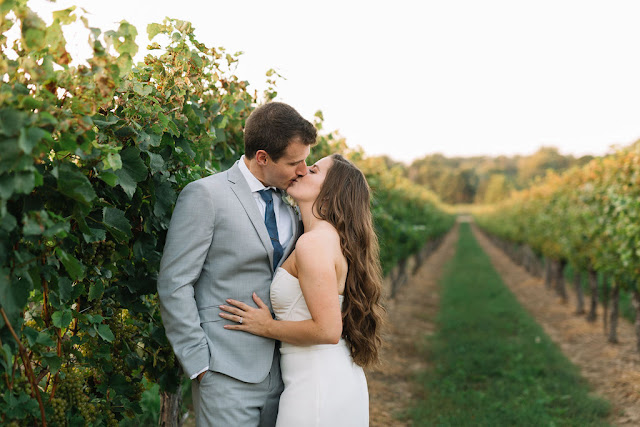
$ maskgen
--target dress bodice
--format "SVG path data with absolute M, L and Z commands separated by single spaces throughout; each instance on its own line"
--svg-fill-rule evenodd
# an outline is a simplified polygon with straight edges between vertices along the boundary
M 300 287 L 298 279 L 280 266 L 276 271 L 271 286 L 270 295 L 272 307 L 277 320 L 283 320 L 298 321 L 311 319 L 311 315 L 308 308 Z M 339 299 L 341 307 L 343 302 L 343 296 L 340 294 Z

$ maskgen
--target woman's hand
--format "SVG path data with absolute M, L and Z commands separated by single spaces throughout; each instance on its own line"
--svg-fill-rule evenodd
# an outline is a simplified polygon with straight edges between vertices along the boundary
M 272 317 L 271 313 L 267 305 L 253 292 L 253 299 L 258 308 L 252 307 L 242 302 L 231 299 L 225 301 L 230 305 L 220 305 L 219 308 L 225 312 L 219 313 L 220 317 L 238 323 L 234 325 L 224 325 L 225 329 L 235 330 L 248 332 L 260 336 L 268 336 L 269 325 L 275 321 Z

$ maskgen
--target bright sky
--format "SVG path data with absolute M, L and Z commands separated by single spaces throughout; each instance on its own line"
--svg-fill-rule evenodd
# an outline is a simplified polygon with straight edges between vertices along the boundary
M 146 25 L 168 17 L 191 21 L 200 41 L 211 47 L 224 46 L 229 52 L 244 51 L 236 74 L 261 92 L 264 87 L 265 72 L 273 67 L 288 80 L 280 82 L 277 100 L 289 103 L 310 120 L 317 109 L 324 112 L 326 130 L 338 129 L 350 146 L 361 146 L 368 155 L 386 154 L 404 162 L 435 152 L 451 156 L 531 154 L 542 145 L 555 145 L 563 154 L 605 154 L 613 144 L 626 145 L 640 138 L 640 0 L 495 0 L 385 1 L 325 0 L 318 2 L 271 0 L 178 0 L 60 0 L 53 5 L 45 0 L 31 0 L 30 6 L 45 19 L 48 12 L 77 4 L 90 12 L 90 24 L 104 30 L 115 29 L 122 18 L 138 27 L 138 45 L 147 46 Z

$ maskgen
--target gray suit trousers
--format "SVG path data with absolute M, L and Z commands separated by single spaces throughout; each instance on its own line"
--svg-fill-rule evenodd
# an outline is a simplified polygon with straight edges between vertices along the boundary
M 283 383 L 281 378 L 279 362 L 279 346 L 276 346 L 272 367 L 267 377 L 261 383 L 247 383 L 214 371 L 207 371 L 200 381 L 192 380 L 192 393 L 197 427 L 222 426 L 250 426 L 271 427 L 275 426 L 278 411 L 279 397 L 283 390 Z

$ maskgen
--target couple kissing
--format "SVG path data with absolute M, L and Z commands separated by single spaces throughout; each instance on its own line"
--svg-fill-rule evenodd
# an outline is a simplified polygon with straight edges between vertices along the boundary
M 168 339 L 186 374 L 191 378 L 197 426 L 368 426 L 369 409 L 366 379 L 362 368 L 378 361 L 383 308 L 380 303 L 382 285 L 379 252 L 370 209 L 370 190 L 362 171 L 340 155 L 333 154 L 308 167 L 305 161 L 317 138 L 315 127 L 288 104 L 271 102 L 256 108 L 247 120 L 244 131 L 245 153 L 230 169 L 190 183 L 182 191 L 175 206 L 167 236 L 157 284 L 162 317 Z M 282 199 L 286 193 L 298 204 L 295 208 Z

